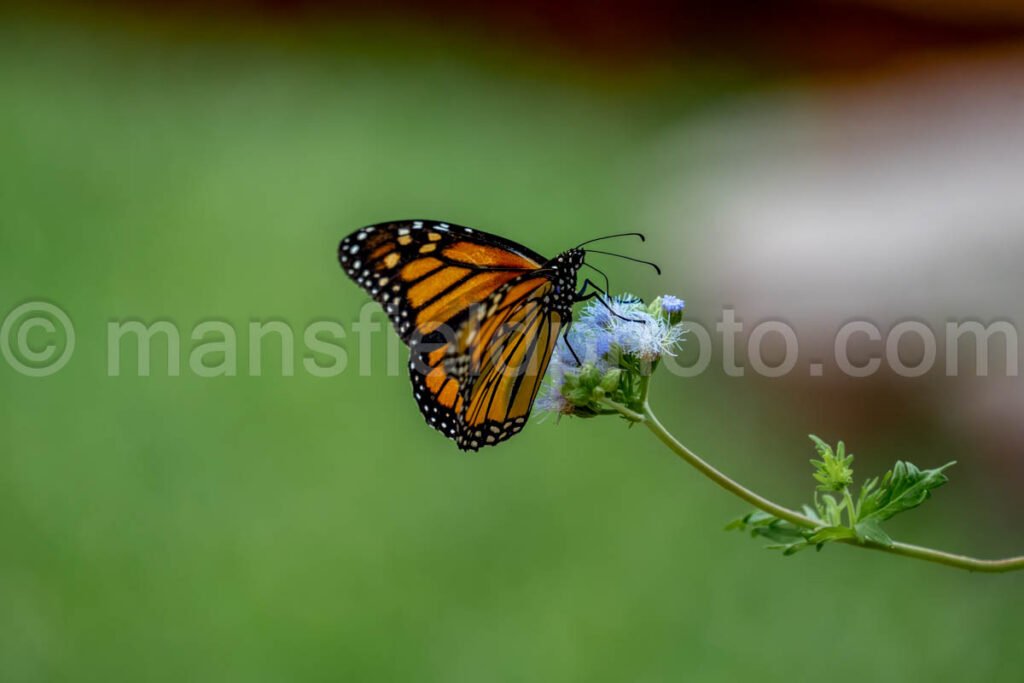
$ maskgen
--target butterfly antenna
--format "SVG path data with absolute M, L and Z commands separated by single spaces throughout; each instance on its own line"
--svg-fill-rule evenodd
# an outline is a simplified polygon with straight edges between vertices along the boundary
M 640 238 L 641 241 L 645 241 L 645 237 L 642 233 L 636 232 L 628 232 L 624 233 L 619 233 L 591 239 L 581 243 L 575 248 L 580 248 L 584 246 L 595 242 L 614 238 L 635 236 Z
M 660 275 L 662 272 L 659 266 L 652 262 L 647 261 L 615 253 L 596 250 L 585 250 L 589 253 L 601 254 L 615 257 L 650 266 Z

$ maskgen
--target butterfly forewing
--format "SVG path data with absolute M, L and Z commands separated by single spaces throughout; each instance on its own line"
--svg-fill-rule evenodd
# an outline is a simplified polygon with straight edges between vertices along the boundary
M 464 312 L 471 304 L 485 299 L 502 285 L 523 273 L 538 268 L 544 259 L 530 250 L 502 238 L 461 226 L 433 221 L 409 220 L 367 226 L 344 239 L 338 247 L 339 260 L 345 272 L 383 306 L 401 338 L 407 343 L 417 331 L 424 335 Z

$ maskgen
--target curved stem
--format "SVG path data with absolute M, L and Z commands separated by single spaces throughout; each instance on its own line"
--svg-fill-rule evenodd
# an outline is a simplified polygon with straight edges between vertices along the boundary
M 630 421 L 643 423 L 652 433 L 678 456 L 719 486 L 761 510 L 802 528 L 813 529 L 819 527 L 820 523 L 804 515 L 777 504 L 748 489 L 719 471 L 681 443 L 663 426 L 645 399 L 642 415 L 619 404 L 608 403 Z M 923 560 L 973 571 L 994 573 L 1024 570 L 1024 556 L 995 560 L 984 560 L 904 543 L 896 542 L 888 546 L 869 542 L 863 543 L 855 539 L 845 539 L 840 541 L 852 545 Z
M 800 527 L 812 529 L 820 526 L 818 522 L 802 514 L 779 505 L 744 487 L 715 468 L 690 450 L 680 442 L 663 426 L 650 408 L 649 404 L 645 402 L 643 409 L 644 423 L 653 434 L 681 458 L 719 486 L 748 502 L 755 507 Z
M 1024 570 L 1024 556 L 993 560 L 980 559 L 894 541 L 890 547 L 876 544 L 864 544 L 863 547 L 919 559 L 977 572 L 997 573 Z M 862 545 L 855 542 L 851 544 Z

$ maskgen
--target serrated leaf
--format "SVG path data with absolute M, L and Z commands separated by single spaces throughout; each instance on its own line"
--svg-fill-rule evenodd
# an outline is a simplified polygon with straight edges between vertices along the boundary
M 877 488 L 862 496 L 859 508 L 859 522 L 872 518 L 881 521 L 889 519 L 895 515 L 919 506 L 930 497 L 932 490 L 946 483 L 949 478 L 942 472 L 955 463 L 951 462 L 939 468 L 923 470 L 908 462 L 898 461 L 892 470 L 886 473 Z

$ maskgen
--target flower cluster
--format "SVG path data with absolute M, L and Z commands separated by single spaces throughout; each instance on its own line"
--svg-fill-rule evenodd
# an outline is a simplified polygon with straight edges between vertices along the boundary
M 560 340 L 548 370 L 548 382 L 537 403 L 538 411 L 585 417 L 618 413 L 615 404 L 638 412 L 643 407 L 648 378 L 663 355 L 673 355 L 683 336 L 682 317 L 685 302 L 668 294 L 646 306 L 639 298 L 627 296 L 591 301 L 572 325 L 567 336 Z

